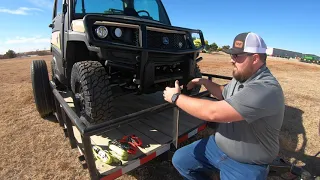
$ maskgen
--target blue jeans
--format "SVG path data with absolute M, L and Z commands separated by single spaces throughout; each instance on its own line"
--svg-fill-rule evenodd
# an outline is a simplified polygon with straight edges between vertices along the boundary
M 208 137 L 194 142 L 177 150 L 173 156 L 172 161 L 173 165 L 177 170 L 184 178 L 189 180 L 194 179 L 200 180 L 205 179 L 210 179 L 206 172 L 220 172 L 220 179 L 223 180 L 245 180 L 257 180 L 266 179 L 268 174 L 268 170 L 267 165 L 257 165 L 241 163 L 236 161 L 232 159 L 222 152 L 216 144 L 215 139 L 213 135 Z

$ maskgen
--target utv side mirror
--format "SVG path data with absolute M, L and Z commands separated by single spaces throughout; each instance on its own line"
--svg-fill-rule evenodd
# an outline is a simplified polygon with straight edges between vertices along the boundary
M 202 34 L 198 32 L 193 32 L 191 35 L 193 42 L 194 45 L 196 49 L 203 48 L 205 46 L 205 42 L 204 42 Z
M 54 24 L 50 23 L 52 24 L 49 24 L 50 29 L 51 28 L 54 28 Z

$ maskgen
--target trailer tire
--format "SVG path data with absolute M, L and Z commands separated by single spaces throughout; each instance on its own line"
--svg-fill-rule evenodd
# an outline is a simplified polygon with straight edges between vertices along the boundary
M 74 64 L 72 69 L 71 76 L 71 86 L 75 108 L 78 116 L 84 116 L 90 124 L 97 124 L 97 123 L 109 120 L 112 118 L 113 110 L 112 103 L 113 97 L 112 92 L 108 78 L 107 72 L 100 62 L 96 61 L 82 61 Z
M 53 112 L 54 106 L 53 97 L 50 86 L 49 81 L 49 76 L 47 66 L 45 61 L 43 60 L 33 60 L 31 64 L 31 78 L 32 82 L 33 94 L 37 110 L 42 118 L 46 117 L 47 116 Z

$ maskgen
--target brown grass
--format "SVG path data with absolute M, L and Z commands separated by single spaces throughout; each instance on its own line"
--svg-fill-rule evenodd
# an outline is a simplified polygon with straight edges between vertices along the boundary
M 70 149 L 69 143 L 68 139 L 65 139 L 61 128 L 55 123 L 49 120 L 45 120 L 40 118 L 34 104 L 31 85 L 30 74 L 30 65 L 33 58 L 2 60 L 0 62 L 0 139 L 1 144 L 0 153 L 0 175 L 1 179 L 89 179 L 88 171 L 82 169 L 77 159 L 78 151 Z M 286 99 L 286 107 L 285 119 L 281 134 L 281 155 L 286 159 L 292 162 L 296 162 L 300 165 L 306 165 L 307 170 L 313 173 L 320 172 L 319 163 L 319 158 L 313 157 L 320 149 L 320 144 L 318 131 L 320 108 L 320 98 L 318 95 L 320 88 L 317 84 L 320 80 L 320 66 L 301 63 L 300 62 L 269 58 L 268 65 L 273 73 L 279 80 L 284 90 Z M 168 161 L 163 161 L 159 158 L 154 160 L 119 178 L 120 179 L 182 179 Z M 231 69 L 228 56 L 221 54 L 203 54 L 204 59 L 200 64 L 202 72 L 231 76 Z M 213 131 L 209 129 L 196 138 L 209 135 Z M 41 57 L 46 60 L 49 70 L 50 64 L 51 56 Z M 215 82 L 224 83 L 227 81 L 214 79 Z

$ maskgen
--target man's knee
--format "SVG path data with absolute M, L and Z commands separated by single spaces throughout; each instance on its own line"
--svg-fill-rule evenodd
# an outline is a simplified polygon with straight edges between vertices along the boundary
M 193 166 L 192 162 L 193 163 L 204 160 L 205 152 L 205 147 L 207 144 L 208 138 L 205 138 L 198 140 L 180 148 L 175 152 L 172 158 L 172 162 L 175 167 L 182 166 L 186 167 L 191 166 Z
M 188 150 L 191 149 L 187 146 L 184 146 L 177 150 L 176 151 L 173 156 L 172 159 L 172 163 L 176 168 L 178 167 L 182 168 L 180 167 L 185 164 L 185 162 L 186 158 L 190 158 L 189 155 L 191 152 Z

